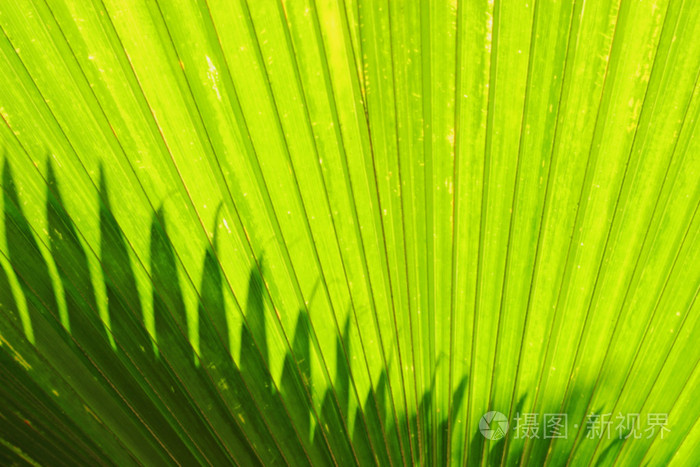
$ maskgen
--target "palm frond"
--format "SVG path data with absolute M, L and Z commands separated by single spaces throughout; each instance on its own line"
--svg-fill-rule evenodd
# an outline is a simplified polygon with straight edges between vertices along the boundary
M 700 176 L 700 87 L 700 11 L 691 0 L 550 1 L 182 0 L 6 0 L 0 6 L 0 157 L 3 163 L 0 234 L 0 463 L 10 465 L 695 465 L 699 460 L 700 405 L 697 401 L 700 315 L 696 299 L 700 286 Z

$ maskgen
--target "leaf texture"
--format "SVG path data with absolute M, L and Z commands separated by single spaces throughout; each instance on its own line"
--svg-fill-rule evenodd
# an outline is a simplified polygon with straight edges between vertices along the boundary
M 699 348 L 700 176 L 700 10 L 692 0 L 589 1 L 521 0 L 258 0 L 4 0 L 0 6 L 0 156 L 2 163 L 0 242 L 0 463 L 10 465 L 696 465 L 700 457 Z M 547 436 L 552 415 L 563 416 L 564 436 Z M 493 439 L 498 419 L 483 415 L 496 410 L 509 424 Z

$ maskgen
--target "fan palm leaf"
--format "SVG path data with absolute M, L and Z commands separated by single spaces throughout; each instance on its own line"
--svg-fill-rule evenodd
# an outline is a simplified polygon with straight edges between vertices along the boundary
M 591 1 L 517 0 L 421 1 L 337 0 L 5 0 L 0 7 L 0 155 L 2 161 L 0 241 L 0 463 L 11 465 L 696 465 L 700 458 L 699 368 L 700 203 L 700 40 L 700 10 L 691 0 Z

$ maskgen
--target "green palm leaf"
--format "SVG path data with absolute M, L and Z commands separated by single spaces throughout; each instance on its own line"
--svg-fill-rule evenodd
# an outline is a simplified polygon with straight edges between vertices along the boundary
M 695 398 L 700 379 L 700 313 L 695 301 L 699 288 L 700 116 L 700 9 L 690 0 L 499 1 L 153 0 L 6 0 L 0 6 L 0 154 L 3 162 L 0 234 L 0 463 L 10 465 L 590 465 L 696 465 L 700 456 L 700 405 Z

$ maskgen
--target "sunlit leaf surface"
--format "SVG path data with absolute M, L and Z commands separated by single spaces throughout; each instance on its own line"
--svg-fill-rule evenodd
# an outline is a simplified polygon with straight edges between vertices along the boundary
M 691 0 L 0 0 L 0 213 L 0 465 L 340 465 L 698 465 L 700 461 L 700 309 L 696 299 L 700 284 L 700 88 L 700 7 Z

